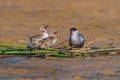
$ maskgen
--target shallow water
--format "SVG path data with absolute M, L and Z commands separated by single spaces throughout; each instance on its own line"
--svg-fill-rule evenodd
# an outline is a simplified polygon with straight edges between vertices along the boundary
M 17 57 L 17 56 L 0 59 L 0 79 L 3 80 L 39 80 L 120 80 L 120 55 L 115 55 L 117 56 L 105 56 L 95 57 L 77 58 L 33 58 L 21 57 Z

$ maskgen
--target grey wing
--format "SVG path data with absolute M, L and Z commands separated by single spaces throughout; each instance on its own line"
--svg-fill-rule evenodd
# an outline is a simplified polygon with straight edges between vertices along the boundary
M 30 36 L 27 41 L 27 48 L 32 49 L 33 47 L 32 43 L 31 45 L 32 38 Z
M 84 36 L 81 34 L 79 34 L 80 46 L 81 47 L 85 46 L 84 45 Z
M 69 45 L 72 46 L 73 46 L 71 38 L 71 35 L 69 38 Z

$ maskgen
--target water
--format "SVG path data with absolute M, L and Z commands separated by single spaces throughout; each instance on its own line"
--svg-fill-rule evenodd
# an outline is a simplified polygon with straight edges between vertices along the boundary
M 24 79 L 33 80 L 69 80 L 81 80 L 79 79 L 88 80 L 120 80 L 120 55 L 116 55 L 118 56 L 105 56 L 85 58 L 38 58 L 38 57 L 36 58 L 20 57 L 17 56 L 0 59 L 0 80 L 26 80 Z

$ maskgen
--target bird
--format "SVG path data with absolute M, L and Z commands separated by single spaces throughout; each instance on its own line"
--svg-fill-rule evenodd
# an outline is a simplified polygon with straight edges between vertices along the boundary
M 32 36 L 28 38 L 27 43 L 27 48 L 29 48 L 31 50 L 40 48 L 39 47 L 39 39 L 41 35 L 34 35 L 36 36 Z
M 38 49 L 39 47 L 39 42 L 48 37 L 49 37 L 48 30 L 48 26 L 41 26 L 40 28 L 40 32 L 42 32 L 42 34 L 37 34 L 29 37 L 27 41 L 27 48 L 32 49 Z
M 70 28 L 70 32 L 69 41 L 69 45 L 72 46 L 76 47 L 77 48 L 82 48 L 84 45 L 84 36 L 82 34 L 78 33 L 77 29 L 75 28 Z
M 40 40 L 39 46 L 40 44 L 40 48 L 45 49 L 53 47 L 56 43 L 57 41 L 57 32 L 51 32 L 49 37 L 45 38 L 41 41 Z
M 48 30 L 48 26 L 42 26 L 41 25 L 40 30 L 42 33 L 41 39 L 43 39 L 49 37 Z

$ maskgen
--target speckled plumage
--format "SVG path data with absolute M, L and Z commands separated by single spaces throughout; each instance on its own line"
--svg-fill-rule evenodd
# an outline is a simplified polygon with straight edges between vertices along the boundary
M 30 49 L 35 49 L 39 48 L 39 38 L 42 36 L 40 35 L 34 35 L 36 36 L 29 37 L 27 41 L 27 47 Z
M 49 48 L 54 46 L 57 41 L 56 32 L 52 32 L 49 37 L 48 37 L 44 39 L 40 42 L 40 48 Z
M 42 26 L 41 25 L 40 30 L 42 33 L 41 35 L 39 34 L 29 37 L 27 41 L 27 47 L 30 49 L 35 49 L 39 48 L 40 42 L 42 40 L 48 37 L 49 37 L 48 30 L 47 31 L 48 27 L 46 26 Z

